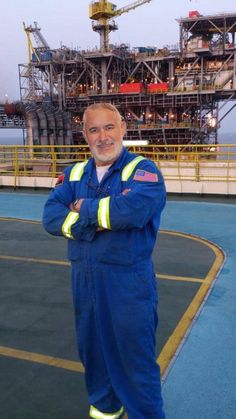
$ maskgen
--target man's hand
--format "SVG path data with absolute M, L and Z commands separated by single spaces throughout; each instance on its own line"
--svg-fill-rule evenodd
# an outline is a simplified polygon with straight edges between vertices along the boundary
M 128 193 L 132 190 L 130 189 L 125 189 L 121 192 L 123 196 L 124 195 L 128 195 L 126 194 Z
M 83 201 L 84 201 L 84 198 L 80 198 L 82 199 L 78 199 L 69 205 L 70 210 L 76 212 L 78 212 L 79 214 L 81 206 Z
M 131 190 L 132 189 L 127 189 L 129 188 L 125 189 L 122 191 L 122 195 L 127 195 Z

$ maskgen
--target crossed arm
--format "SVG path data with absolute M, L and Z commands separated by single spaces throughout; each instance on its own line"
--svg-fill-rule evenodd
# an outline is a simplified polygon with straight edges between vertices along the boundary
M 151 218 L 155 212 L 161 212 L 165 204 L 165 186 L 161 177 L 158 182 L 138 182 L 133 180 L 129 183 L 128 188 L 121 193 L 98 199 L 80 197 L 75 201 L 73 201 L 73 192 L 69 183 L 67 182 L 55 189 L 51 194 L 45 206 L 43 218 L 43 223 L 45 228 L 50 234 L 57 235 L 63 235 L 70 239 L 91 241 L 98 231 L 105 229 L 116 231 L 133 228 L 142 228 Z

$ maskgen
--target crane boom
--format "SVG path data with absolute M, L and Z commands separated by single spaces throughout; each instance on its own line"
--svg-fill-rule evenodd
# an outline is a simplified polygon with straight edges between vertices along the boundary
M 50 49 L 50 48 L 47 42 L 40 31 L 41 31 L 41 28 L 38 27 L 37 22 L 34 22 L 34 27 L 31 25 L 27 27 L 26 27 L 25 23 L 23 23 L 24 27 L 24 31 L 28 34 L 32 33 L 33 35 L 38 48 L 45 49 L 45 50 Z
M 115 11 L 114 13 L 114 17 L 122 15 L 124 13 L 126 13 L 146 3 L 148 3 L 153 0 L 138 0 L 134 2 Z

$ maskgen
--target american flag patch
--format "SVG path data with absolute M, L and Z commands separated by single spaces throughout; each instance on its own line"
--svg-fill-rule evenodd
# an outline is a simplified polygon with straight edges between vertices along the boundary
M 137 181 L 154 182 L 158 182 L 158 175 L 155 173 L 148 172 L 140 169 L 137 169 L 136 171 L 133 179 Z

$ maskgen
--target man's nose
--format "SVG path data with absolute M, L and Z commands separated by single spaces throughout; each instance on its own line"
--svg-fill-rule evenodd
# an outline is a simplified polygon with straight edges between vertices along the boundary
M 100 140 L 105 140 L 107 136 L 106 131 L 105 129 L 101 129 L 100 132 Z

